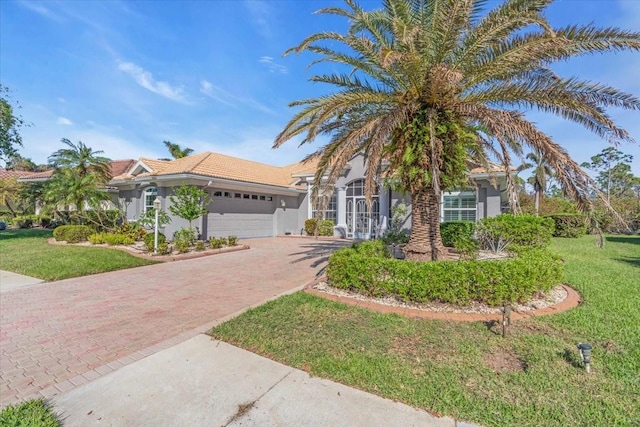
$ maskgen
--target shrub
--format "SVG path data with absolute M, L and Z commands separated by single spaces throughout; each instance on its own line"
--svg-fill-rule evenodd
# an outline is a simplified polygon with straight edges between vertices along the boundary
M 210 247 L 213 249 L 219 249 L 226 245 L 226 239 L 222 238 L 218 238 L 212 237 L 209 242 Z
M 169 244 L 165 241 L 163 243 L 159 243 L 158 246 L 158 253 L 162 255 L 166 255 L 171 253 L 172 250 Z M 151 251 L 153 251 L 153 247 L 152 247 Z M 153 242 L 152 241 L 152 246 L 153 246 Z
M 332 285 L 339 288 L 356 290 L 368 296 L 379 297 L 390 296 L 407 301 L 418 302 L 437 301 L 462 305 L 468 304 L 472 301 L 481 301 L 493 306 L 501 305 L 507 302 L 525 301 L 539 291 L 547 291 L 562 281 L 562 267 L 560 259 L 543 249 L 522 251 L 518 257 L 500 260 L 470 261 L 449 261 L 418 263 L 398 260 L 390 258 L 371 256 L 369 252 L 358 252 L 357 248 L 338 250 L 331 255 L 327 269 L 327 275 Z
M 197 240 L 195 244 L 195 251 L 204 251 L 205 249 L 205 243 L 201 240 Z
M 33 219 L 29 216 L 18 216 L 14 218 L 13 217 L 12 223 L 13 227 L 22 229 L 31 228 L 33 224 Z
M 189 247 L 194 245 L 196 240 L 196 231 L 192 228 L 184 227 L 174 233 L 173 240 L 175 245 L 185 245 Z
M 305 221 L 304 229 L 307 235 L 311 236 L 315 235 L 316 229 L 316 225 L 318 228 L 318 236 L 333 236 L 334 230 L 334 225 L 333 221 L 329 220 L 319 220 L 312 218 Z
M 473 238 L 474 229 L 475 223 L 470 221 L 452 221 L 448 222 L 444 222 L 440 224 L 440 229 L 443 245 L 447 247 L 455 247 L 457 241 L 461 239 L 467 241 Z
M 94 234 L 94 230 L 87 226 L 83 225 L 64 225 L 56 228 L 53 233 L 53 237 L 58 241 L 65 241 L 68 243 L 77 243 L 82 241 L 86 241 L 91 234 Z
M 116 233 L 125 235 L 129 239 L 135 241 L 133 242 L 144 239 L 147 234 L 147 232 L 141 225 L 136 222 L 124 222 L 123 224 L 116 228 Z
M 454 242 L 453 248 L 461 255 L 461 258 L 466 259 L 472 260 L 477 258 L 480 247 L 479 243 L 471 237 L 459 236 Z
M 52 218 L 48 216 L 44 215 L 39 215 L 37 218 L 37 220 L 39 224 L 42 228 L 48 228 L 51 226 L 52 222 Z
M 392 229 L 387 231 L 381 239 L 386 245 L 393 244 L 400 245 L 408 243 L 409 239 L 409 233 L 403 230 L 394 230 Z
M 103 238 L 104 242 L 111 246 L 116 245 L 130 244 L 134 241 L 123 234 L 115 233 L 104 233 Z
M 87 239 L 91 244 L 101 244 L 105 243 L 105 233 L 95 233 L 90 235 L 89 235 Z
M 178 252 L 179 253 L 184 253 L 189 252 L 190 247 L 189 243 L 185 240 L 179 239 L 181 240 L 174 240 L 174 246 Z
M 552 235 L 554 230 L 554 222 L 549 218 L 539 217 L 531 215 L 523 215 L 503 214 L 498 216 L 489 218 L 483 218 L 476 226 L 478 239 L 485 247 L 494 243 L 501 242 L 506 243 L 507 249 L 515 251 L 522 247 L 537 248 L 544 248 L 550 244 Z
M 389 251 L 384 242 L 380 240 L 375 240 L 371 241 L 365 241 L 358 243 L 352 244 L 352 249 L 357 253 L 363 256 L 368 257 L 390 257 Z
M 239 237 L 231 235 L 233 236 L 228 236 L 227 241 L 228 246 L 232 247 L 237 245 L 238 239 L 238 238 Z
M 149 233 L 144 236 L 143 242 L 144 240 L 145 249 L 149 252 L 153 252 L 154 250 L 154 240 L 155 238 L 154 233 Z M 160 245 L 166 242 L 166 236 L 162 233 L 158 232 L 158 250 L 160 253 Z
M 586 220 L 583 215 L 575 214 L 553 214 L 546 217 L 554 221 L 555 227 L 553 234 L 554 237 L 575 238 L 585 235 L 587 230 L 586 225 Z

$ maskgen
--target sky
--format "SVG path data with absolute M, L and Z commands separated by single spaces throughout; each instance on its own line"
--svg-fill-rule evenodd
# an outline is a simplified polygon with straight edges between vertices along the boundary
M 112 159 L 170 157 L 162 142 L 168 140 L 199 152 L 210 151 L 281 166 L 298 161 L 327 139 L 320 138 L 315 145 L 298 147 L 298 138 L 273 151 L 273 140 L 297 110 L 287 106 L 291 101 L 323 95 L 331 88 L 307 81 L 315 72 L 307 67 L 316 57 L 311 53 L 283 56 L 284 52 L 315 32 L 345 30 L 348 24 L 344 18 L 312 13 L 320 8 L 344 4 L 341 0 L 161 1 L 54 1 L 0 0 L 0 83 L 10 89 L 11 98 L 21 106 L 17 111 L 30 126 L 22 128 L 23 147 L 19 153 L 40 164 L 61 147 L 61 138 L 82 142 Z M 546 14 L 553 26 L 593 23 L 600 27 L 615 26 L 640 32 L 640 0 L 558 0 L 549 6 Z M 640 97 L 640 54 L 626 52 L 576 58 L 552 67 L 561 75 L 605 83 Z M 580 164 L 609 145 L 581 127 L 551 115 L 528 113 L 528 117 L 572 155 Z M 617 147 L 633 157 L 632 172 L 640 176 L 640 112 L 610 109 L 610 116 L 639 142 Z M 381 0 L 359 0 L 366 9 L 380 8 Z

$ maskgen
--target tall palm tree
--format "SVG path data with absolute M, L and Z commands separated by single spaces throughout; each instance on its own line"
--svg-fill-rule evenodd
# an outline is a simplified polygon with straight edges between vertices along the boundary
M 308 51 L 321 55 L 317 61 L 347 65 L 346 72 L 312 76 L 311 81 L 329 84 L 334 90 L 327 95 L 293 102 L 290 106 L 301 107 L 275 139 L 274 148 L 303 133 L 302 143 L 313 142 L 318 135 L 327 134 L 331 140 L 310 156 L 319 158 L 314 188 L 332 186 L 348 161 L 359 152 L 366 157 L 366 194 L 370 197 L 375 187 L 375 178 L 382 170 L 399 181 L 412 198 L 412 234 L 405 249 L 408 260 L 438 259 L 443 250 L 439 229 L 441 192 L 464 185 L 467 160 L 486 166 L 492 157 L 505 166 L 511 205 L 516 203 L 514 179 L 507 169 L 513 155 L 522 158 L 525 145 L 537 151 L 558 174 L 557 178 L 566 193 L 574 198 L 581 209 L 590 208 L 590 190 L 595 184 L 570 157 L 567 151 L 525 118 L 522 109 L 533 109 L 554 114 L 577 123 L 613 143 L 632 140 L 628 132 L 616 125 L 606 113 L 604 107 L 612 106 L 640 110 L 640 99 L 609 86 L 558 76 L 549 66 L 554 63 L 585 54 L 624 50 L 640 50 L 640 34 L 613 28 L 600 29 L 591 25 L 553 28 L 542 13 L 551 0 L 508 0 L 486 13 L 483 0 L 384 0 L 382 10 L 365 11 L 353 0 L 345 0 L 346 8 L 326 8 L 318 12 L 342 16 L 350 21 L 347 33 L 325 32 L 312 35 L 286 53 Z
M 533 152 L 526 155 L 526 159 L 527 159 L 534 163 L 524 163 L 522 166 L 522 170 L 534 167 L 533 174 L 529 177 L 528 181 L 533 187 L 535 196 L 535 200 L 534 204 L 535 214 L 538 215 L 540 202 L 547 187 L 547 177 L 555 176 L 554 170 L 550 167 L 545 158 L 538 153 Z
M 102 156 L 103 151 L 95 151 L 81 142 L 75 144 L 66 138 L 61 140 L 67 147 L 54 152 L 49 158 L 49 162 L 54 168 L 54 172 L 45 192 L 47 204 L 55 207 L 59 205 L 67 206 L 73 205 L 78 212 L 83 212 L 86 204 L 97 208 L 100 201 L 109 199 L 108 194 L 104 191 L 104 187 L 111 178 L 110 166 L 110 159 Z
M 169 141 L 163 141 L 163 143 L 167 148 L 173 158 L 177 159 L 189 156 L 194 150 L 190 148 L 181 148 L 179 144 L 176 144 Z
M 104 185 L 111 179 L 110 164 L 110 159 L 101 155 L 104 151 L 95 151 L 80 141 L 76 144 L 65 138 L 60 141 L 69 148 L 63 148 L 53 153 L 48 159 L 49 163 L 54 167 L 54 174 L 62 170 L 72 170 L 74 174 L 84 177 L 90 174 L 95 175 L 98 184 Z

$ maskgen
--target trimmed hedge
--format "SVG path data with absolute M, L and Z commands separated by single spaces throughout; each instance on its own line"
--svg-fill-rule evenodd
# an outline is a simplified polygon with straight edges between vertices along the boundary
M 457 241 L 470 241 L 473 237 L 475 223 L 470 221 L 451 221 L 449 222 L 442 222 L 440 225 L 440 229 L 443 245 L 447 247 L 455 247 Z
M 555 222 L 555 230 L 553 234 L 554 237 L 573 238 L 577 238 L 586 234 L 587 230 L 585 216 L 578 214 L 555 214 L 546 216 Z
M 82 225 L 64 225 L 58 227 L 54 229 L 53 233 L 53 237 L 58 241 L 65 241 L 68 243 L 77 243 L 82 241 L 86 241 L 90 235 L 94 234 L 94 230 L 88 226 Z
M 330 220 L 319 220 L 319 224 L 317 219 L 313 218 L 305 220 L 304 229 L 307 235 L 311 236 L 315 235 L 316 224 L 318 223 L 318 236 L 333 236 L 334 232 L 334 222 Z
M 509 249 L 527 248 L 543 248 L 549 246 L 554 230 L 554 224 L 553 219 L 524 214 L 525 215 L 502 214 L 498 216 L 481 219 L 476 229 L 482 236 L 478 236 L 482 242 L 482 237 L 496 240 L 499 239 L 510 242 L 508 246 Z
M 377 249 L 368 247 L 364 250 L 356 248 L 340 249 L 331 255 L 327 269 L 327 276 L 332 286 L 339 288 L 355 290 L 368 296 L 377 297 L 391 296 L 405 301 L 418 302 L 436 301 L 461 305 L 466 305 L 473 301 L 484 302 L 492 306 L 499 306 L 506 302 L 522 302 L 531 298 L 536 292 L 547 291 L 562 282 L 563 272 L 560 259 L 545 250 L 522 251 L 518 257 L 499 260 L 469 261 L 449 261 L 418 263 L 371 255 L 384 253 L 384 248 Z

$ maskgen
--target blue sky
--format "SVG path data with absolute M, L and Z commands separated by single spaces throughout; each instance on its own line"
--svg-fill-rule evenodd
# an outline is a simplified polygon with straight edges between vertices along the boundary
M 339 17 L 312 14 L 320 7 L 344 4 L 336 0 L 197 1 L 27 1 L 1 0 L 0 5 L 0 83 L 10 88 L 12 98 L 21 104 L 20 115 L 33 126 L 22 129 L 24 148 L 19 152 L 37 163 L 45 163 L 48 156 L 61 147 L 60 138 L 80 140 L 111 158 L 169 157 L 161 141 L 166 140 L 200 151 L 212 151 L 278 165 L 295 162 L 311 151 L 312 147 L 299 148 L 294 140 L 277 150 L 271 150 L 272 141 L 295 111 L 286 105 L 292 101 L 325 93 L 325 87 L 307 81 L 314 71 L 305 68 L 314 57 L 310 54 L 282 56 L 283 52 L 312 33 L 328 30 L 343 31 L 347 23 Z M 640 0 L 558 0 L 549 7 L 547 15 L 554 26 L 593 22 L 599 26 L 617 26 L 640 32 Z M 624 53 L 579 58 L 554 67 L 561 74 L 607 83 L 640 97 L 640 54 Z M 586 161 L 608 145 L 604 141 L 574 125 L 553 116 L 530 114 L 540 127 L 566 148 L 578 162 Z M 640 142 L 640 113 L 610 109 L 611 116 Z M 634 155 L 633 172 L 640 176 L 640 144 L 619 146 L 623 152 Z M 380 1 L 360 1 L 367 8 L 379 7 Z

